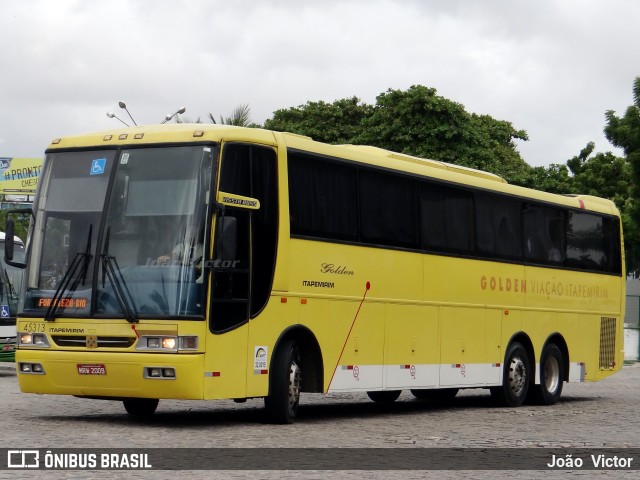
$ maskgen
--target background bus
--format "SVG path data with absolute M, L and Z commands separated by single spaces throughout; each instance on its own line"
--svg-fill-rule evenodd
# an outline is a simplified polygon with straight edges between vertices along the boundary
M 34 208 L 30 253 L 18 321 L 18 380 L 22 391 L 122 400 L 129 414 L 153 414 L 160 399 L 264 398 L 268 413 L 277 423 L 294 421 L 301 392 L 366 392 L 373 401 L 391 402 L 405 389 L 419 398 L 452 398 L 460 388 L 486 388 L 503 405 L 518 406 L 529 396 L 546 405 L 558 401 L 565 381 L 596 381 L 621 369 L 624 283 L 620 218 L 612 201 L 584 196 L 559 196 L 514 186 L 491 174 L 369 147 L 325 145 L 297 135 L 229 126 L 184 124 L 140 127 L 56 139 L 49 148 Z
M 18 293 L 20 289 L 23 276 L 23 270 L 6 264 L 4 260 L 5 232 L 0 232 L 0 342 L 0 362 L 13 362 L 15 357 L 16 331 L 16 315 L 18 304 Z M 23 242 L 17 237 L 14 238 L 14 259 L 19 262 L 24 262 L 25 251 Z

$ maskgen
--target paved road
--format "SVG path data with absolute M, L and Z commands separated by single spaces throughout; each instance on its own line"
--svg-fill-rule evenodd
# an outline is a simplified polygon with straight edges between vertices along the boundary
M 45 396 L 19 393 L 14 370 L 0 366 L 0 403 L 6 413 L 3 417 L 3 448 L 60 448 L 251 447 L 259 449 L 265 447 L 518 447 L 608 448 L 640 448 L 640 364 L 624 367 L 621 372 L 598 383 L 566 384 L 561 401 L 555 407 L 527 406 L 515 409 L 493 407 L 487 390 L 466 390 L 446 406 L 437 406 L 416 400 L 406 391 L 392 406 L 375 404 L 362 394 L 306 395 L 303 399 L 298 421 L 294 425 L 274 426 L 263 422 L 262 400 L 250 400 L 243 404 L 226 401 L 161 401 L 155 416 L 148 421 L 135 421 L 127 417 L 120 402 L 88 400 L 71 397 Z M 239 472 L 216 473 L 215 478 L 426 478 L 564 478 L 566 472 L 337 472 Z M 100 478 L 175 478 L 179 472 L 101 472 Z M 49 472 L 49 478 L 94 478 L 87 472 Z M 214 478 L 207 472 L 190 472 L 189 479 Z M 615 478 L 636 478 L 637 472 L 615 472 Z M 600 471 L 583 472 L 582 478 L 605 475 Z

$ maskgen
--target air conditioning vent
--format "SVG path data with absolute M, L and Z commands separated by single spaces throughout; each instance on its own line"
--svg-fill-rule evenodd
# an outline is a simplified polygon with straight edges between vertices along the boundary
M 600 340 L 599 367 L 601 369 L 613 369 L 615 365 L 616 337 L 616 318 L 606 317 L 601 317 Z

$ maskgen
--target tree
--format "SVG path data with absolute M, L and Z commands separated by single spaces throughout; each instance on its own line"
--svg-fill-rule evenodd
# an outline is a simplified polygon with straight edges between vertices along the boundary
M 272 118 L 265 121 L 264 127 L 271 130 L 284 131 L 309 136 L 317 141 L 334 144 L 354 143 L 355 139 L 361 134 L 364 128 L 363 122 L 371 115 L 372 107 L 360 102 L 359 98 L 355 97 L 338 100 L 331 104 L 322 101 L 314 102 L 308 102 L 304 105 L 275 111 Z
M 514 139 L 528 140 L 524 130 L 516 130 L 509 122 L 497 120 L 487 115 L 477 115 L 466 112 L 463 105 L 439 96 L 435 89 L 417 85 L 405 91 L 389 89 L 377 97 L 375 106 L 363 103 L 356 97 L 338 100 L 331 104 L 324 102 L 309 102 L 305 105 L 276 111 L 273 117 L 265 122 L 265 128 L 307 135 L 319 141 L 335 144 L 343 143 L 371 145 L 405 154 L 447 162 L 494 172 L 515 183 L 525 182 L 530 167 L 521 158 L 515 147 Z
M 244 104 L 240 105 L 233 110 L 230 116 L 224 118 L 220 115 L 220 121 L 217 123 L 213 115 L 214 114 L 209 113 L 208 116 L 213 124 L 219 123 L 225 125 L 232 125 L 237 126 L 248 127 L 255 126 L 250 118 L 250 109 L 248 104 Z
M 623 158 L 615 156 L 611 152 L 599 153 L 589 159 L 596 145 L 591 141 L 579 154 L 568 161 L 567 165 L 573 175 L 573 181 L 574 191 L 582 194 L 598 196 L 612 200 L 621 211 L 625 209 L 630 195 L 631 169 L 627 161 Z
M 547 167 L 541 166 L 530 168 L 523 181 L 517 184 L 522 186 L 539 190 L 551 193 L 564 194 L 575 192 L 573 177 L 569 173 L 568 165 L 551 164 Z
M 250 120 L 250 107 L 246 103 L 235 108 L 232 112 L 230 116 L 226 117 L 220 116 L 218 123 L 215 119 L 214 115 L 210 113 L 208 115 L 209 120 L 214 124 L 229 125 L 246 127 L 257 128 L 261 127 Z M 175 120 L 176 123 L 202 123 L 200 116 L 194 121 L 187 118 L 180 118 L 176 115 Z
M 631 180 L 630 195 L 623 216 L 627 230 L 625 236 L 627 252 L 627 262 L 630 266 L 629 270 L 636 274 L 640 273 L 640 144 L 640 77 L 636 77 L 633 87 L 633 105 L 629 106 L 622 117 L 616 116 L 614 111 L 610 110 L 605 113 L 607 124 L 604 131 L 607 138 L 612 144 L 622 149 L 624 153 L 631 172 Z

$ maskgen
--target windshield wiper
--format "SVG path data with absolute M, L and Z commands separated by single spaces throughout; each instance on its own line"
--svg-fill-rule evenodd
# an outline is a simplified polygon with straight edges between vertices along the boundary
M 18 295 L 7 271 L 7 269 L 4 269 L 4 274 L 6 281 L 6 287 L 8 291 L 7 296 L 7 301 L 14 300 L 18 300 Z M 4 281 L 0 286 L 0 296 L 2 296 L 4 288 Z
M 55 316 L 59 306 L 60 301 L 67 290 L 70 283 L 74 282 L 69 290 L 74 293 L 81 279 L 84 286 L 89 262 L 92 256 L 90 253 L 92 234 L 92 225 L 90 225 L 85 252 L 78 252 L 75 256 L 61 280 L 48 308 L 44 316 L 45 321 L 55 321 Z M 77 277 L 74 274 L 82 263 L 82 275 Z
M 103 288 L 105 281 L 104 275 L 106 274 L 113 287 L 115 297 L 126 319 L 130 323 L 138 323 L 137 314 L 132 296 L 128 288 L 125 280 L 119 267 L 115 256 L 109 254 L 108 249 L 110 232 L 109 228 L 106 238 L 104 252 L 99 256 L 103 267 Z

